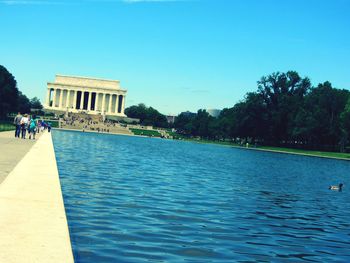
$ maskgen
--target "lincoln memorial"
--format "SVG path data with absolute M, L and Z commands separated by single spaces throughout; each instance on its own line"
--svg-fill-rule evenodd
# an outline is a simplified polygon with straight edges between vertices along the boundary
M 125 107 L 125 99 L 127 91 L 122 89 L 121 89 L 119 80 L 109 80 L 83 77 L 56 75 L 54 82 L 47 82 L 47 94 L 44 109 L 50 111 L 60 111 L 77 113 L 81 112 L 85 112 L 89 114 L 102 114 L 116 116 L 125 117 L 124 111 Z

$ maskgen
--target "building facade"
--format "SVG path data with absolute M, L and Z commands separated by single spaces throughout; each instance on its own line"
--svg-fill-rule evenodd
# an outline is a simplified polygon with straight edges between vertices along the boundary
M 124 111 L 125 107 L 125 101 L 127 90 L 121 89 L 119 80 L 110 80 L 71 76 L 56 75 L 54 82 L 47 82 L 47 94 L 44 109 L 50 111 L 60 111 L 77 113 L 81 112 L 85 112 L 89 114 L 98 114 L 114 116 L 125 117 Z

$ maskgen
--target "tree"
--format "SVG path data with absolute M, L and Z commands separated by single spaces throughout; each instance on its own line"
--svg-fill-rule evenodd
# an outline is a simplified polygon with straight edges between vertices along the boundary
M 125 109 L 125 113 L 128 117 L 133 118 L 141 119 L 140 120 L 141 123 L 146 119 L 147 115 L 147 109 L 145 105 L 145 104 L 141 104 L 143 103 L 137 105 L 131 106 Z
M 41 110 L 43 107 L 40 101 L 37 97 L 35 97 L 30 100 L 30 105 L 31 109 L 34 109 Z
M 291 139 L 292 131 L 292 121 L 297 113 L 300 106 L 303 102 L 304 97 L 310 89 L 311 83 L 308 78 L 301 78 L 297 72 L 293 71 L 289 71 L 285 73 L 276 72 L 266 77 L 262 77 L 260 81 L 258 81 L 258 91 L 263 98 L 266 105 L 268 116 L 268 121 L 269 125 L 268 130 L 268 140 L 273 144 L 279 144 L 284 143 Z
M 342 133 L 342 141 L 341 150 L 342 152 L 346 149 L 344 149 L 346 142 L 348 142 L 350 138 L 350 98 L 349 98 L 345 106 L 344 111 L 340 114 L 340 118 Z
M 125 109 L 125 113 L 128 117 L 140 119 L 140 123 L 144 125 L 150 125 L 158 127 L 168 127 L 168 123 L 166 117 L 155 109 L 151 107 L 146 107 L 144 103 L 143 105 L 141 102 L 141 104 L 132 106 Z
M 193 135 L 198 136 L 199 136 L 202 138 L 206 138 L 210 137 L 209 132 L 209 124 L 213 117 L 210 116 L 206 110 L 198 110 L 197 114 L 193 120 Z
M 18 95 L 17 83 L 15 79 L 11 73 L 3 66 L 0 65 L 0 117 L 5 117 L 9 112 L 13 112 L 17 110 L 18 100 Z
M 233 135 L 231 134 L 232 128 L 234 124 L 233 122 L 234 118 L 234 113 L 233 108 L 224 108 L 218 117 L 217 122 L 217 136 L 220 138 L 224 139 L 229 138 L 233 138 Z
M 19 95 L 17 101 L 18 108 L 17 106 L 17 108 L 19 112 L 24 113 L 30 113 L 31 107 L 30 101 L 23 93 L 19 91 Z
M 192 135 L 193 131 L 193 124 L 194 116 L 190 114 L 182 113 L 175 118 L 174 126 L 177 130 L 178 132 L 183 134 Z
M 256 138 L 263 141 L 266 136 L 267 132 L 267 110 L 265 102 L 263 96 L 259 93 L 255 93 L 251 92 L 247 93 L 245 99 L 241 102 L 236 104 L 233 109 L 234 115 L 234 122 L 232 134 L 238 137 L 245 138 L 251 138 L 254 142 Z
M 325 150 L 333 150 L 341 143 L 344 134 L 342 130 L 342 121 L 345 125 L 346 117 L 346 110 L 345 110 L 350 91 L 337 89 L 333 88 L 330 82 L 327 81 L 310 90 L 312 91 L 306 96 L 303 104 L 296 117 L 295 122 L 294 134 L 311 146 L 313 148 L 329 147 Z M 341 114 L 343 114 L 343 122 L 341 119 Z

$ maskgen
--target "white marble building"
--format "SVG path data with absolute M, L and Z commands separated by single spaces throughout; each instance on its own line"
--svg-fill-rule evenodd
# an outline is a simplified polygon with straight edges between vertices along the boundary
M 59 111 L 79 113 L 80 112 L 85 112 L 89 114 L 103 114 L 107 115 L 125 117 L 124 111 L 125 107 L 125 99 L 127 90 L 121 89 L 119 80 L 109 80 L 83 77 L 56 75 L 55 82 L 47 82 L 47 92 L 46 101 L 43 108 L 49 111 Z

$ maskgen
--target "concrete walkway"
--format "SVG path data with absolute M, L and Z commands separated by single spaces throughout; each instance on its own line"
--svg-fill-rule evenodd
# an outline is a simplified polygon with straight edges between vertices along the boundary
M 19 139 L 14 137 L 14 131 L 7 131 L 5 132 L 0 132 L 0 150 L 1 148 L 0 157 L 0 184 L 6 177 L 14 168 L 17 164 L 27 153 L 34 144 L 35 144 L 36 140 L 23 139 Z M 39 138 L 41 133 L 35 137 Z
M 68 228 L 63 201 L 58 173 L 51 135 L 51 133 L 44 132 L 35 144 L 23 140 L 23 143 L 28 143 L 27 147 L 31 148 L 23 158 L 7 176 L 5 180 L 0 184 L 0 262 L 13 263 L 49 263 L 74 262 L 72 252 Z M 14 161 L 10 162 L 13 166 Z

